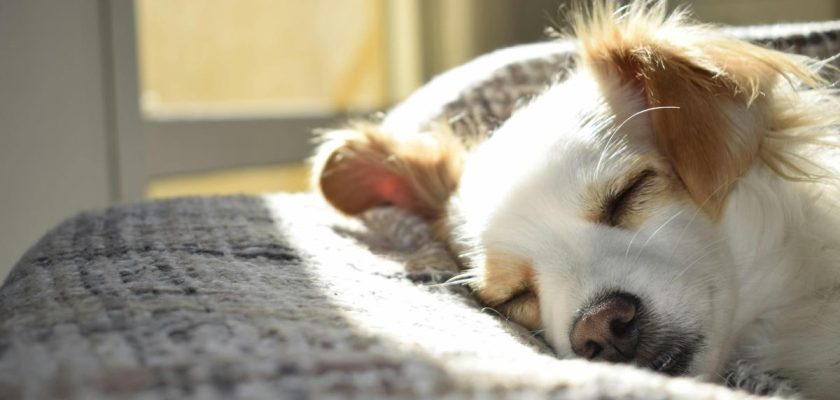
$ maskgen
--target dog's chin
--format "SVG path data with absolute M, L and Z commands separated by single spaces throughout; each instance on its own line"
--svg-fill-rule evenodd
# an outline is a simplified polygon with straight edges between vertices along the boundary
M 690 375 L 696 367 L 696 361 L 702 345 L 702 336 L 688 334 L 682 338 L 671 343 L 664 343 L 654 350 L 637 355 L 636 363 L 638 366 L 671 376 Z
M 701 333 L 696 331 L 665 324 L 658 324 L 654 322 L 646 322 L 641 330 L 640 341 L 634 359 L 632 363 L 639 367 L 672 376 L 694 375 L 703 367 L 706 347 L 706 337 Z

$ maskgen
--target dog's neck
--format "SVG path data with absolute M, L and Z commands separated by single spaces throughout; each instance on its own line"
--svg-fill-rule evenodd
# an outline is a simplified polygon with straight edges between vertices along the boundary
M 832 371 L 831 364 L 817 362 L 799 366 L 791 365 L 795 360 L 782 355 L 774 358 L 773 353 L 783 354 L 786 347 L 795 343 L 799 345 L 803 337 L 816 338 L 814 349 L 801 349 L 818 353 L 833 350 L 815 347 L 832 340 L 840 326 L 840 316 L 832 312 L 837 306 L 839 295 L 833 293 L 840 291 L 840 233 L 836 228 L 840 223 L 836 210 L 839 199 L 826 184 L 787 181 L 762 166 L 756 166 L 738 183 L 731 194 L 721 226 L 725 233 L 734 259 L 738 282 L 737 307 L 732 323 L 733 341 L 729 346 L 737 346 L 735 353 L 737 357 L 760 356 L 765 368 L 773 370 L 810 371 L 793 378 L 809 379 L 820 374 L 820 369 Z M 810 322 L 819 321 L 817 329 Z
M 731 194 L 725 215 L 721 224 L 732 252 L 739 281 L 739 293 L 757 301 L 752 301 L 736 314 L 736 324 L 742 319 L 747 323 L 763 312 L 797 301 L 802 297 L 813 295 L 814 291 L 835 286 L 840 280 L 840 269 L 836 265 L 840 259 L 840 232 L 834 229 L 840 222 L 833 207 L 837 200 L 817 183 L 791 182 L 780 177 L 762 166 L 756 166 L 742 178 Z

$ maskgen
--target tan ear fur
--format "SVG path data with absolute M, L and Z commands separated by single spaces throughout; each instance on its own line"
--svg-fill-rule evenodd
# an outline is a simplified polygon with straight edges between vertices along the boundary
M 802 58 L 767 49 L 728 37 L 708 27 L 688 22 L 683 11 L 667 16 L 663 2 L 638 2 L 618 10 L 612 1 L 594 3 L 591 10 L 578 13 L 573 23 L 579 40 L 581 61 L 598 77 L 605 79 L 617 78 L 626 83 L 638 86 L 647 100 L 649 107 L 679 107 L 649 113 L 656 144 L 675 169 L 692 199 L 711 217 L 718 218 L 732 185 L 753 163 L 759 155 L 764 137 L 772 125 L 770 94 L 781 81 L 800 82 L 813 86 L 820 84 L 820 78 L 808 68 Z
M 397 135 L 380 131 L 374 124 L 358 123 L 347 129 L 328 132 L 314 159 L 313 184 L 334 207 L 347 214 L 357 214 L 377 205 L 392 204 L 429 219 L 438 217 L 444 209 L 447 199 L 456 187 L 460 176 L 463 159 L 463 150 L 458 139 L 445 133 L 421 133 L 409 135 Z

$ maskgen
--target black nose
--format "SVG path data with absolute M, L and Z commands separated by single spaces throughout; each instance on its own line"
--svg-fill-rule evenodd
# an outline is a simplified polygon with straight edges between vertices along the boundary
M 624 293 L 613 293 L 598 299 L 589 306 L 582 310 L 574 322 L 570 335 L 570 341 L 574 352 L 578 355 L 587 359 L 614 362 L 627 362 L 634 359 L 639 340 L 639 328 L 637 323 L 640 305 L 640 300 L 635 296 Z

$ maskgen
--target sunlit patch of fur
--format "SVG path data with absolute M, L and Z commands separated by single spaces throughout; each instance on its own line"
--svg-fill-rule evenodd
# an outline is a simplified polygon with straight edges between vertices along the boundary
M 766 134 L 759 153 L 762 161 L 778 175 L 788 180 L 806 182 L 816 182 L 837 179 L 837 172 L 826 155 L 833 153 L 840 145 L 840 98 L 835 90 L 823 87 L 795 92 L 787 87 L 778 87 L 773 95 L 770 112 L 773 122 Z
M 313 184 L 334 207 L 348 214 L 356 214 L 377 205 L 392 204 L 433 220 L 441 215 L 449 196 L 457 186 L 463 162 L 463 146 L 454 134 L 444 129 L 425 133 L 405 135 L 382 131 L 373 124 L 359 122 L 345 129 L 329 131 L 322 136 L 322 143 L 316 153 L 312 177 Z

